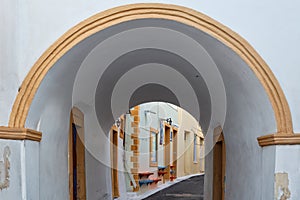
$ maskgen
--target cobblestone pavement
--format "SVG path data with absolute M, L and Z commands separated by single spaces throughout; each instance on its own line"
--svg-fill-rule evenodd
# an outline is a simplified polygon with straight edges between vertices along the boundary
M 193 177 L 186 180 L 180 182 L 170 187 L 160 191 L 160 192 L 156 193 L 151 196 L 147 198 L 144 199 L 147 200 L 203 200 L 204 184 L 204 175 L 200 175 L 200 176 Z

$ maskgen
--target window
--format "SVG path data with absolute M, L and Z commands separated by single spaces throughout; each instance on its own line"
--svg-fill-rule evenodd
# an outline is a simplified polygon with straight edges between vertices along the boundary
M 193 162 L 196 163 L 197 163 L 197 136 L 198 135 L 194 134 L 194 142 L 193 140 L 194 144 L 194 148 L 193 157 Z
M 188 137 L 189 132 L 185 131 L 184 134 L 184 140 L 186 141 Z
M 125 125 L 124 115 L 122 115 L 119 120 L 120 120 L 120 130 L 119 137 L 124 140 Z
M 150 167 L 156 167 L 158 162 L 158 152 L 157 154 L 158 146 L 158 131 L 156 129 L 150 128 L 150 141 L 149 139 L 150 147 Z

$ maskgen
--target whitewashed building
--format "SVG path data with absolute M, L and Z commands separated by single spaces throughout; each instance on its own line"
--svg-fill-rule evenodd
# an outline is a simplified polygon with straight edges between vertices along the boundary
M 133 193 L 140 197 L 163 187 L 158 188 L 158 186 L 172 182 L 177 179 L 189 175 L 198 175 L 204 172 L 204 137 L 197 121 L 185 111 L 174 105 L 162 102 L 150 102 L 136 106 L 118 120 L 116 125 L 111 130 L 113 145 L 115 151 L 111 153 L 112 159 L 114 163 L 112 171 L 112 192 L 115 198 L 124 199 Z M 114 170 L 118 165 L 118 171 Z M 126 193 L 125 191 L 124 186 L 126 186 Z

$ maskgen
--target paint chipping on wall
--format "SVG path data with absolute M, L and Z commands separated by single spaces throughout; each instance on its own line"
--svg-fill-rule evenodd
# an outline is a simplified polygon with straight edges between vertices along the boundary
M 0 191 L 9 187 L 9 174 L 10 164 L 9 159 L 10 153 L 10 149 L 7 145 L 4 149 L 3 154 L 3 160 L 0 160 Z
M 276 173 L 275 176 L 275 199 L 278 200 L 286 200 L 290 199 L 291 195 L 291 193 L 289 189 L 289 184 L 288 173 Z

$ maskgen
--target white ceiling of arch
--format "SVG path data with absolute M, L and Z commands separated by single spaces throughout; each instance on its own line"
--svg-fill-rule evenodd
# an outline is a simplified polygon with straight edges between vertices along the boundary
M 112 89 L 115 96 L 117 91 L 119 91 L 119 97 L 121 97 L 123 90 L 118 90 L 117 85 L 124 85 L 118 79 L 116 70 L 125 65 L 129 68 L 124 70 L 122 76 L 126 75 L 132 67 L 139 67 L 141 75 L 141 69 L 144 68 L 146 74 L 150 66 L 154 83 L 158 82 L 157 78 L 161 73 L 162 68 L 156 67 L 155 58 L 152 61 L 147 52 L 139 54 L 139 59 L 143 60 L 143 57 L 148 57 L 148 63 L 140 63 L 140 66 L 126 65 L 126 63 L 135 63 L 132 59 L 123 59 L 123 63 L 119 63 L 120 66 L 116 66 L 114 71 L 104 74 L 105 70 L 116 60 L 121 56 L 136 50 L 150 49 L 163 50 L 174 54 L 186 60 L 194 69 L 194 74 L 189 73 L 192 69 L 188 66 L 182 66 L 181 73 L 185 73 L 188 80 L 180 79 L 174 80 L 174 77 L 178 77 L 175 70 L 170 70 L 169 75 L 164 77 L 160 83 L 164 83 L 166 87 L 170 88 L 170 84 L 173 84 L 173 91 L 179 99 L 180 106 L 187 110 L 198 119 L 201 114 L 201 100 L 206 99 L 205 108 L 207 111 L 207 106 L 212 107 L 208 109 L 214 109 L 210 102 L 214 104 L 221 104 L 220 108 L 225 108 L 221 111 L 207 113 L 206 122 L 208 122 L 211 117 L 217 121 L 225 121 L 226 106 L 226 97 L 222 77 L 217 67 L 209 55 L 201 45 L 201 44 L 187 35 L 169 28 L 161 27 L 147 26 L 144 20 L 139 24 L 146 27 L 133 28 L 121 32 L 108 38 L 97 45 L 87 56 L 81 65 L 76 78 L 75 83 L 73 100 L 74 104 L 83 103 L 95 108 L 95 96 L 99 84 L 105 83 L 105 88 L 114 87 L 106 90 L 100 94 L 100 102 L 102 97 L 107 97 L 112 95 Z M 123 94 L 123 98 L 115 98 L 100 103 L 106 110 L 101 110 L 102 116 L 110 115 L 110 117 L 115 118 L 126 111 L 129 107 L 128 100 Z M 142 82 L 136 83 L 127 81 L 127 90 L 133 92 L 132 87 L 136 89 L 141 86 Z M 191 86 L 187 90 L 186 81 L 190 84 L 199 84 L 193 86 L 200 89 L 198 91 L 194 91 Z M 76 85 L 85 85 L 85 88 L 91 88 L 88 90 L 77 90 Z M 202 83 L 195 81 L 198 76 L 202 78 Z M 210 115 L 214 113 L 219 113 L 215 116 Z M 113 86 L 114 81 L 119 83 Z M 177 58 L 173 57 L 175 63 Z M 148 64 L 152 62 L 152 67 Z M 151 82 L 151 77 L 147 82 Z M 175 87 L 178 91 L 174 92 Z M 175 66 L 169 66 L 171 69 Z M 109 102 L 109 110 L 107 104 Z M 208 127 L 207 123 L 204 127 Z
M 194 28 L 173 21 L 158 19 L 146 19 L 142 20 L 135 20 L 110 27 L 91 36 L 74 47 L 56 63 L 49 73 L 53 83 L 42 83 L 37 94 L 42 99 L 48 95 L 42 89 L 46 87 L 57 87 L 57 83 L 72 83 L 72 104 L 77 106 L 86 111 L 93 117 L 105 116 L 99 125 L 106 132 L 115 118 L 127 110 L 131 94 L 144 84 L 158 83 L 166 87 L 175 94 L 181 106 L 202 122 L 204 129 L 208 129 L 209 123 L 213 127 L 217 124 L 224 124 L 227 113 L 228 96 L 236 95 L 235 99 L 247 97 L 250 102 L 251 93 L 258 95 L 264 102 L 266 110 L 272 113 L 271 106 L 262 87 L 250 69 L 234 52 L 212 37 Z M 66 73 L 74 72 L 72 78 L 65 79 L 62 70 Z M 34 108 L 43 107 L 34 100 L 33 106 L 30 110 L 29 116 Z M 251 85 L 254 90 L 246 92 L 247 85 Z M 181 68 L 175 64 L 186 62 Z M 164 73 L 169 74 L 164 79 L 160 78 Z M 95 108 L 97 104 L 102 105 L 102 109 Z M 130 81 L 136 72 L 136 80 Z M 149 54 L 149 50 L 153 52 L 153 59 Z M 137 51 L 138 57 L 133 57 Z M 104 99 L 102 103 L 102 97 L 110 97 Z M 246 79 L 248 84 L 243 85 Z M 156 57 L 160 57 L 158 63 Z M 143 63 L 144 58 L 148 61 Z M 160 52 L 160 56 L 155 56 Z M 241 94 L 244 90 L 246 94 Z

